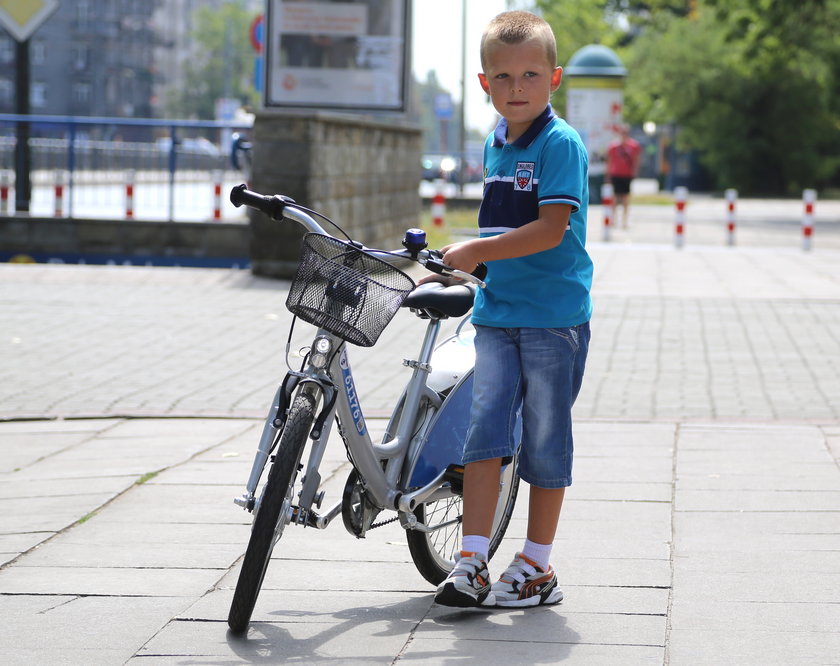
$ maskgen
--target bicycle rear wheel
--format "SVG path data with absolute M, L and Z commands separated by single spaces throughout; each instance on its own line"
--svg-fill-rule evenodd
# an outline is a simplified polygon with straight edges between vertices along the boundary
M 265 575 L 272 551 L 289 521 L 289 511 L 293 498 L 294 483 L 297 475 L 303 450 L 315 417 L 315 398 L 301 391 L 294 399 L 276 451 L 275 458 L 268 475 L 253 523 L 251 534 L 229 612 L 228 623 L 231 630 L 237 634 L 246 631 Z
M 437 585 L 445 579 L 451 571 L 455 562 L 455 555 L 460 551 L 461 539 L 462 497 L 454 494 L 450 497 L 432 501 L 419 505 L 414 512 L 419 522 L 431 528 L 440 527 L 428 533 L 410 529 L 406 534 L 410 553 L 417 569 L 428 582 Z M 518 455 L 511 463 L 503 467 L 498 498 L 490 540 L 488 560 L 493 557 L 504 536 L 514 510 L 519 484 L 519 477 L 517 473 Z

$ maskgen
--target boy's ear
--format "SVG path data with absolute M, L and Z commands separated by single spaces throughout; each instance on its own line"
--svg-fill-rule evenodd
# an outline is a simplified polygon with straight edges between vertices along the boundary
M 551 78 L 551 88 L 552 92 L 556 90 L 561 85 L 563 71 L 562 67 L 557 66 L 553 71 Z
M 481 86 L 485 93 L 490 94 L 489 88 L 489 84 L 486 77 L 485 73 L 479 73 L 478 76 Z

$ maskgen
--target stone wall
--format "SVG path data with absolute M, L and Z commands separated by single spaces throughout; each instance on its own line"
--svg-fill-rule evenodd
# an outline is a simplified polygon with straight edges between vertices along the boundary
M 252 189 L 265 194 L 283 194 L 332 218 L 353 238 L 373 247 L 398 248 L 405 229 L 418 226 L 421 202 L 418 192 L 422 144 L 420 128 L 395 119 L 374 119 L 352 115 L 320 112 L 309 113 L 270 110 L 258 112 L 254 125 Z M 296 268 L 302 229 L 294 222 L 277 223 L 252 210 L 250 217 L 252 230 L 251 257 L 253 273 L 283 278 L 292 276 Z
M 40 262 L 59 261 L 70 263 L 117 263 L 195 266 L 244 266 L 248 264 L 249 239 L 250 235 L 248 225 L 241 223 L 201 223 L 112 220 L 97 220 L 19 216 L 12 217 L 0 216 L 0 260 L 32 260 Z

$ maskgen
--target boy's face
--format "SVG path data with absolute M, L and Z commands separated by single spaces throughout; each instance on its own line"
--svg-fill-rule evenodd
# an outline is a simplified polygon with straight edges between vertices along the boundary
M 508 44 L 497 42 L 489 44 L 485 56 L 485 72 L 478 75 L 482 88 L 490 97 L 495 109 L 508 121 L 508 142 L 517 139 L 543 111 L 548 103 L 551 93 L 559 87 L 562 77 L 562 69 L 549 63 L 544 45 L 537 40 L 530 40 L 517 44 Z

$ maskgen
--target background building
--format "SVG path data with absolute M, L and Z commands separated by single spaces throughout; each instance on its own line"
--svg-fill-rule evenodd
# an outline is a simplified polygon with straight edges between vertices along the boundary
M 30 38 L 30 104 L 32 114 L 116 117 L 162 117 L 167 92 L 183 86 L 187 64 L 197 57 L 192 31 L 194 14 L 199 7 L 217 8 L 231 0 L 62 0 L 57 9 Z M 0 26 L 0 112 L 11 113 L 15 107 L 16 42 L 12 35 Z M 240 0 L 237 4 L 256 13 L 262 9 L 262 0 Z
M 30 38 L 30 105 L 32 114 L 134 117 L 147 117 L 153 114 L 152 102 L 155 71 L 153 48 L 157 38 L 152 18 L 154 11 L 161 3 L 157 0 L 64 0 L 54 13 Z M 0 112 L 14 111 L 15 51 L 15 39 L 4 30 L 0 29 Z

